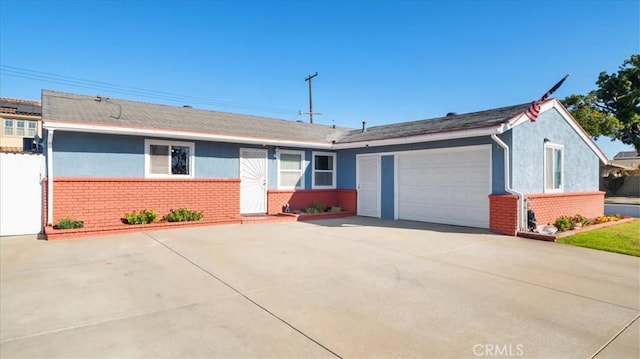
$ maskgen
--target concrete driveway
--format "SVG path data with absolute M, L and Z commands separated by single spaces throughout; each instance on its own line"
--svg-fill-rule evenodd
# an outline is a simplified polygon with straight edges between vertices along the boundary
M 634 257 L 551 243 L 494 235 L 481 230 L 401 221 L 387 221 L 354 217 L 305 223 L 282 223 L 204 227 L 51 242 L 22 237 L 0 238 L 0 353 L 2 357 L 231 357 L 238 358 L 261 357 L 292 358 L 331 357 L 517 357 L 636 358 L 640 356 L 640 259 Z

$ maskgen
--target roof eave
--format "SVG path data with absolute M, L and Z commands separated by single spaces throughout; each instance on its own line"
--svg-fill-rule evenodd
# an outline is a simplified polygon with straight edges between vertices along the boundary
M 43 128 L 47 130 L 59 130 L 73 132 L 98 133 L 104 134 L 123 135 L 148 136 L 162 138 L 209 141 L 231 143 L 249 144 L 267 146 L 267 145 L 278 146 L 299 147 L 317 149 L 332 149 L 332 143 L 285 140 L 281 139 L 238 136 L 170 130 L 113 126 L 100 125 L 81 123 L 73 123 L 49 119 L 44 119 Z
M 462 138 L 489 136 L 495 134 L 500 134 L 504 132 L 504 125 L 501 124 L 496 126 L 478 128 L 434 133 L 421 135 L 375 140 L 344 143 L 337 143 L 332 148 L 337 150 L 344 149 L 349 149 L 365 147 L 374 147 L 394 145 L 410 144 L 424 142 L 429 142 Z

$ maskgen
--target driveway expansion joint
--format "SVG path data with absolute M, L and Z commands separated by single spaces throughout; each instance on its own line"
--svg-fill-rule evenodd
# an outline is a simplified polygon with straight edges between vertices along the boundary
M 633 319 L 617 333 L 606 343 L 591 356 L 590 355 L 589 359 L 593 359 L 597 356 L 605 349 L 618 337 L 634 323 L 640 318 L 640 314 L 639 314 Z
M 260 304 L 241 291 L 198 264 L 194 262 L 181 253 L 176 250 L 165 243 L 157 239 L 149 233 L 144 232 L 144 234 L 178 256 L 216 280 L 230 289 L 252 304 L 266 313 L 292 329 L 293 330 L 311 341 L 337 358 L 343 358 L 338 354 L 293 325 L 288 322 L 284 319 Z

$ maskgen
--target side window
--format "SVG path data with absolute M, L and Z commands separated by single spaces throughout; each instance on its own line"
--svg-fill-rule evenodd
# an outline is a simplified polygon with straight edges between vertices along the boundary
M 563 188 L 564 171 L 563 154 L 563 146 L 555 144 L 547 143 L 544 148 L 544 180 L 545 192 L 562 192 Z
M 186 142 L 177 142 L 154 140 L 145 140 L 145 177 L 168 178 L 176 177 L 177 178 L 193 178 L 194 148 L 194 143 Z
M 336 165 L 336 153 L 313 152 L 313 188 L 336 188 L 336 182 L 335 167 Z
M 13 136 L 14 134 L 14 120 L 10 119 L 6 119 L 2 122 L 4 122 L 4 127 L 3 134 L 9 136 Z
M 278 158 L 278 189 L 304 189 L 304 174 L 305 160 L 304 152 L 298 151 L 280 150 Z

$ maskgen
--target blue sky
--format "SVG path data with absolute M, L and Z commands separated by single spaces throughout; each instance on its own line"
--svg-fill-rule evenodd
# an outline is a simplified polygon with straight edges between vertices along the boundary
M 323 113 L 313 119 L 320 123 L 358 128 L 365 120 L 369 126 L 441 116 L 451 111 L 462 113 L 528 102 L 538 98 L 568 72 L 572 75 L 554 95 L 559 97 L 593 90 L 600 71 L 615 72 L 624 59 L 640 51 L 640 4 L 636 1 L 268 1 L 0 1 L 0 97 L 39 99 L 41 88 L 177 105 L 307 121 L 308 117 L 297 112 L 308 111 L 308 89 L 305 76 L 319 72 L 313 83 L 314 111 Z M 601 140 L 599 144 L 611 158 L 617 151 L 632 147 Z

